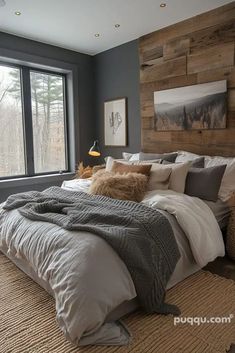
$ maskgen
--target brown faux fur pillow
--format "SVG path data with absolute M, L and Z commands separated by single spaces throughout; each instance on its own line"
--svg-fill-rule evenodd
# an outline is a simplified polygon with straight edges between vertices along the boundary
M 150 176 L 150 172 L 152 165 L 153 164 L 131 165 L 122 163 L 114 161 L 111 170 L 111 172 L 123 174 L 128 173 L 139 173 L 143 174 L 147 176 Z
M 121 174 L 103 171 L 99 171 L 93 176 L 91 185 L 89 191 L 91 194 L 100 195 L 116 199 L 134 201 L 139 202 L 143 199 L 146 189 L 147 189 L 148 179 L 145 175 L 137 173 L 131 173 Z

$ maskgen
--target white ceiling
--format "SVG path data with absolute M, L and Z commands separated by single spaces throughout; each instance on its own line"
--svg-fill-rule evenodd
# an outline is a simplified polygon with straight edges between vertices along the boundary
M 161 28 L 231 2 L 231 0 L 37 0 L 6 0 L 6 6 L 0 8 L 0 30 L 31 39 L 73 50 L 93 55 L 124 43 Z M 165 2 L 168 7 L 162 8 L 159 6 L 161 2 Z M 14 11 L 20 11 L 22 16 L 16 16 Z M 99 33 L 101 37 L 95 38 L 94 33 Z M 115 28 L 116 23 L 120 24 L 119 29 Z

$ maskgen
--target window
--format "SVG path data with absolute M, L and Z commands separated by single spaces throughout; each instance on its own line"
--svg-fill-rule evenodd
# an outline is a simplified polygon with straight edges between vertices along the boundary
M 0 64 L 0 178 L 6 178 L 20 176 L 29 176 L 68 171 L 67 143 L 66 114 L 66 101 L 65 97 L 66 77 L 61 74 L 54 73 L 17 66 L 8 66 L 5 64 Z
M 24 175 L 26 170 L 25 166 L 24 149 L 23 127 L 21 89 L 21 74 L 19 69 L 4 66 L 0 66 L 0 177 L 4 177 L 20 175 Z
M 32 71 L 30 72 L 31 90 L 32 109 L 33 127 L 34 162 L 36 173 L 41 173 L 66 169 L 65 148 L 65 129 L 64 118 L 65 114 L 64 105 L 64 78 L 61 76 Z

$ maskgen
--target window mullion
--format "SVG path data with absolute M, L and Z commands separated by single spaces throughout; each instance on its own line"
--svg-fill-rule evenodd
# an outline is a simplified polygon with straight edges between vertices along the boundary
M 31 89 L 30 80 L 30 72 L 29 68 L 23 66 L 22 71 L 22 86 L 23 94 L 24 112 L 24 116 L 25 136 L 25 140 L 26 160 L 26 164 L 27 172 L 28 176 L 32 176 L 35 174 L 34 165 L 34 159 L 33 136 L 32 113 Z

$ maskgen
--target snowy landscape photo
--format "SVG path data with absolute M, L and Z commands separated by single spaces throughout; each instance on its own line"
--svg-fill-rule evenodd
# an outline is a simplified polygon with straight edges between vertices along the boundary
M 226 112 L 227 90 L 227 84 L 226 80 L 207 83 L 154 92 L 154 130 L 159 131 L 186 130 L 217 129 L 222 129 L 226 128 Z

